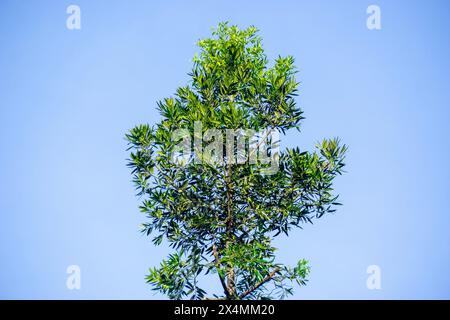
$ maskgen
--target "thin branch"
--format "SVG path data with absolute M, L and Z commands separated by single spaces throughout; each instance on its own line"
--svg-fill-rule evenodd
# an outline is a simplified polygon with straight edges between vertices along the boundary
M 220 260 L 217 251 L 216 245 L 214 243 L 212 249 L 213 251 L 213 253 L 215 260 L 216 267 L 217 269 L 219 268 L 220 264 Z M 220 274 L 218 269 L 218 272 L 218 273 L 220 280 L 222 286 L 227 297 L 228 298 L 230 298 L 231 297 L 225 282 L 225 280 Z
M 268 274 L 265 278 L 255 285 L 249 289 L 245 291 L 240 295 L 239 296 L 240 299 L 242 299 L 256 290 L 264 284 L 272 279 L 275 275 L 280 269 L 279 267 L 276 267 L 273 271 Z

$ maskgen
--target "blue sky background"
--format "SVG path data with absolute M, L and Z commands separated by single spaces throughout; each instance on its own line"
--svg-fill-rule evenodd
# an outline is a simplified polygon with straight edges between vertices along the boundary
M 280 261 L 293 264 L 300 258 L 310 259 L 312 270 L 308 286 L 296 289 L 293 298 L 302 299 L 409 299 L 450 298 L 450 218 L 448 206 L 450 179 L 448 160 L 450 155 L 450 40 L 449 1 L 225 1 L 221 2 L 203 1 L 9 1 L 1 0 L 0 8 L 0 298 L 40 299 L 53 298 L 69 299 L 96 298 L 154 299 L 162 296 L 152 294 L 143 279 L 149 267 L 155 265 L 170 252 L 164 246 L 153 248 L 150 239 L 139 234 L 139 224 L 146 220 L 138 210 L 139 201 L 135 196 L 126 162 L 124 133 L 136 124 L 157 122 L 156 101 L 173 94 L 176 88 L 186 84 L 198 40 L 209 35 L 212 27 L 225 20 L 243 27 L 254 25 L 260 28 L 268 58 L 290 54 L 296 58 L 301 84 L 298 100 L 306 115 L 301 134 L 293 130 L 283 139 L 283 144 L 310 150 L 321 138 L 339 136 L 350 148 L 347 160 L 347 174 L 337 179 L 336 188 L 344 205 L 333 215 L 329 215 L 277 242 Z M 382 30 L 372 32 L 366 28 L 366 9 L 372 3 L 381 7 Z M 71 4 L 80 5 L 82 30 L 66 29 L 66 7 Z M 66 267 L 74 264 L 81 267 L 81 290 L 67 290 L 66 285 Z M 382 268 L 381 290 L 368 290 L 366 268 L 374 264 Z M 215 281 L 206 288 L 219 286 Z

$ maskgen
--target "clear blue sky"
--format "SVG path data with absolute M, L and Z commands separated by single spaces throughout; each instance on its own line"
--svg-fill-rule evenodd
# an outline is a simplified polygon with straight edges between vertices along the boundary
M 0 7 L 0 298 L 124 298 L 151 299 L 161 297 L 152 293 L 143 280 L 149 266 L 155 265 L 170 252 L 165 246 L 154 248 L 150 239 L 139 234 L 139 224 L 146 220 L 138 210 L 139 201 L 135 196 L 126 164 L 124 133 L 136 124 L 157 122 L 156 101 L 173 94 L 178 86 L 186 84 L 197 39 L 208 36 L 212 27 L 225 20 L 243 27 L 254 25 L 260 29 L 269 58 L 290 54 L 296 58 L 301 86 L 298 101 L 306 116 L 301 133 L 293 131 L 283 139 L 283 144 L 311 150 L 315 142 L 323 138 L 338 136 L 350 147 L 347 160 L 347 174 L 337 179 L 336 188 L 344 205 L 333 215 L 327 216 L 277 243 L 280 261 L 293 263 L 300 258 L 310 259 L 312 271 L 308 285 L 295 291 L 294 298 L 373 299 L 450 298 L 450 216 L 448 200 L 450 196 L 450 172 L 448 162 L 450 154 L 450 40 L 449 1 L 224 1 L 220 4 L 212 1 L 88 1 L 1 1 Z M 382 30 L 370 32 L 366 27 L 366 7 L 375 3 L 381 7 Z M 73 3 L 81 7 L 81 30 L 67 30 L 66 25 L 66 7 Z M 81 267 L 81 290 L 67 290 L 66 285 L 66 267 L 75 264 Z M 374 264 L 380 266 L 382 290 L 368 290 L 366 268 Z

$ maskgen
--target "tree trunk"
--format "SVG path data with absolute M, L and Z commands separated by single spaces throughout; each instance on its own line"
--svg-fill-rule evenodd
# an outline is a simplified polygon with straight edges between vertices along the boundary
M 227 288 L 229 293 L 231 297 L 231 299 L 235 299 L 236 295 L 235 278 L 235 273 L 234 268 L 230 268 L 228 272 L 227 279 Z

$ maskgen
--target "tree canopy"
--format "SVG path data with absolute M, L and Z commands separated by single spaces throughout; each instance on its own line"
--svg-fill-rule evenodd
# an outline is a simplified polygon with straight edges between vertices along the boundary
M 338 202 L 332 188 L 333 179 L 342 172 L 347 147 L 336 138 L 320 142 L 313 153 L 296 148 L 279 151 L 279 139 L 290 129 L 299 129 L 304 114 L 296 102 L 298 86 L 293 56 L 279 57 L 270 65 L 262 47 L 258 31 L 254 26 L 243 30 L 222 22 L 213 32 L 212 37 L 198 41 L 200 52 L 194 59 L 189 84 L 176 90 L 175 95 L 158 102 L 161 119 L 156 125 L 143 124 L 135 127 L 126 135 L 131 152 L 128 165 L 131 169 L 138 195 L 142 197 L 141 211 L 149 218 L 143 225 L 143 232 L 152 236 L 155 246 L 167 241 L 174 250 L 160 265 L 151 268 L 146 279 L 153 289 L 163 293 L 172 299 L 203 299 L 208 298 L 231 299 L 263 299 L 284 298 L 293 292 L 293 283 L 305 285 L 310 270 L 307 261 L 302 258 L 295 266 L 287 266 L 277 261 L 272 241 L 280 235 L 288 236 L 292 230 L 334 211 Z M 216 274 L 221 294 L 208 295 L 201 287 L 201 278 L 210 273 Z

